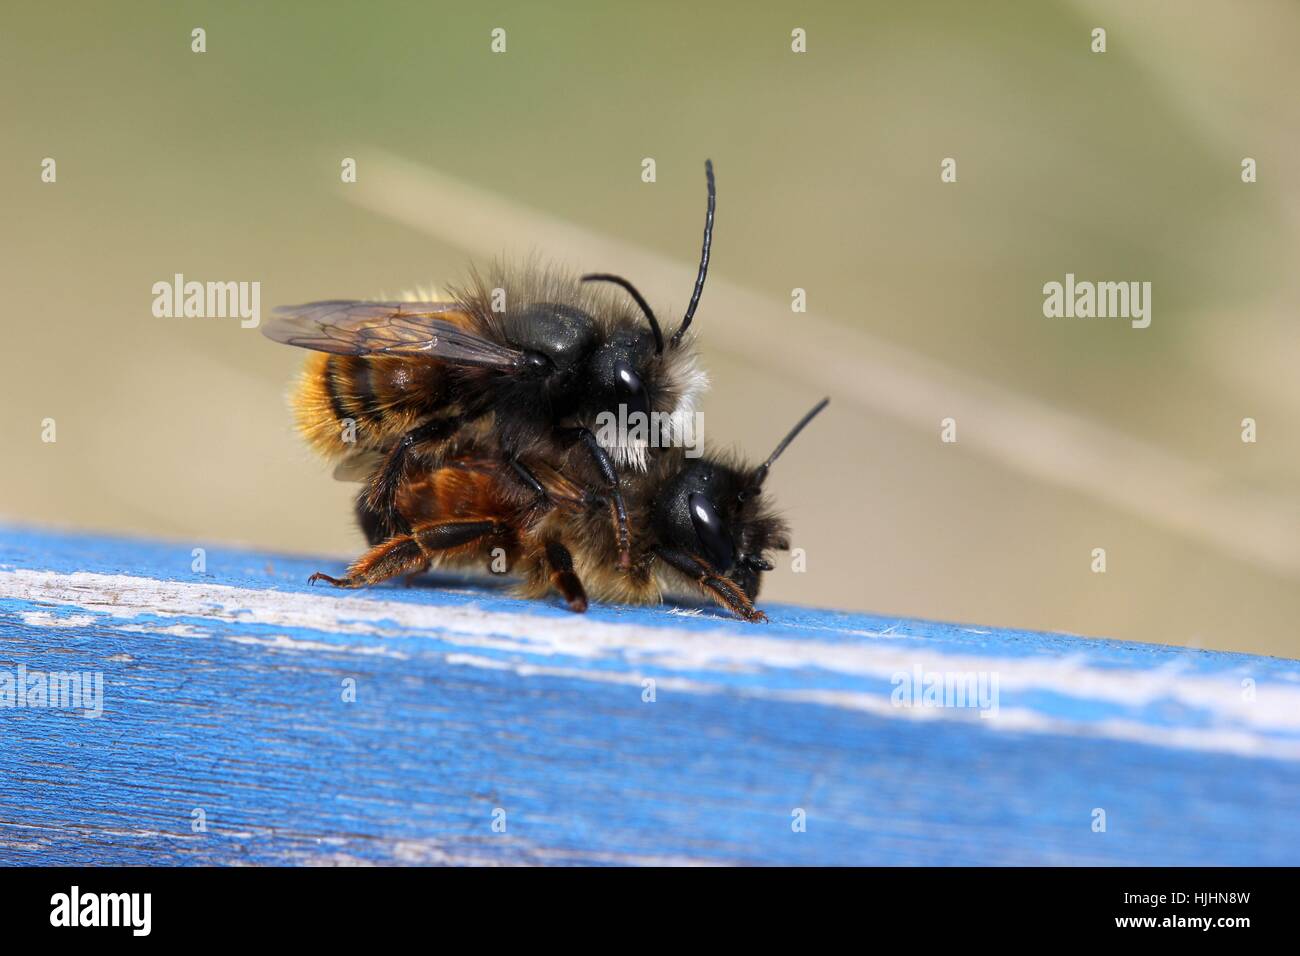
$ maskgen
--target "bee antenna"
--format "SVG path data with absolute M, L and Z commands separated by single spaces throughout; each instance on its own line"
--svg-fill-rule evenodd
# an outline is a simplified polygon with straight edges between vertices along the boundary
M 794 426 L 764 463 L 757 469 L 753 483 L 751 487 L 756 489 L 762 485 L 772 464 L 807 425 L 817 415 L 829 404 L 829 397 L 823 399 L 818 403 Z
M 705 163 L 708 199 L 703 241 L 698 273 L 691 300 L 681 323 L 672 336 L 672 345 L 676 347 L 690 325 L 702 294 L 708 268 L 716 202 L 716 187 L 712 161 L 706 159 Z
M 649 323 L 653 332 L 656 344 L 656 355 L 662 355 L 664 348 L 664 342 L 662 332 L 652 309 L 644 298 L 629 280 L 617 275 L 616 274 L 586 274 L 581 277 L 581 281 L 607 281 L 618 285 L 628 292 L 643 312 Z

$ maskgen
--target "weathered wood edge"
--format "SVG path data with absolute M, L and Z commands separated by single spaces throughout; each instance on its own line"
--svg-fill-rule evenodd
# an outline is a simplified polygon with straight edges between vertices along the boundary
M 0 708 L 0 862 L 605 863 L 1296 863 L 1300 853 L 1293 803 L 1300 779 L 1300 666 L 1285 660 L 785 607 L 773 608 L 771 625 L 755 629 L 708 612 L 596 607 L 586 618 L 463 583 L 342 595 L 304 586 L 316 561 L 210 548 L 197 574 L 191 546 L 8 528 L 0 534 L 0 669 L 102 673 L 105 712 L 95 720 L 58 708 Z M 896 707 L 900 674 L 974 673 L 997 677 L 997 715 L 982 718 L 976 708 Z

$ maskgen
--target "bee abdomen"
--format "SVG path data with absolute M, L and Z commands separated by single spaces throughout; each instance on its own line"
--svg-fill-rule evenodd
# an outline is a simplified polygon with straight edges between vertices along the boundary
M 301 377 L 293 400 L 299 429 L 314 448 L 328 458 L 344 457 L 360 450 L 384 448 L 411 429 L 432 410 L 445 401 L 445 381 L 435 364 L 409 359 L 320 354 L 311 356 Z

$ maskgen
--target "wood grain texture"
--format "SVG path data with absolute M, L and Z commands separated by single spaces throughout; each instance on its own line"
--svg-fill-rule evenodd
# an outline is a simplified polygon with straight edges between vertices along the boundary
M 191 545 L 0 529 L 0 694 L 4 673 L 102 672 L 103 714 L 93 719 L 74 709 L 0 704 L 0 862 L 9 864 L 280 863 L 1300 864 L 1300 667 L 1294 661 L 777 606 L 768 625 L 748 626 L 703 609 L 597 607 L 578 617 L 553 604 L 512 600 L 491 586 L 437 578 L 420 585 L 346 594 L 306 586 L 307 575 L 339 564 L 209 547 L 204 574 L 191 572 Z M 997 708 L 896 706 L 901 675 L 985 674 Z M 192 831 L 195 808 L 206 814 L 206 832 Z M 1106 832 L 1092 830 L 1097 808 L 1105 810 Z M 791 828 L 798 809 L 806 813 L 806 832 Z M 505 833 L 491 826 L 497 809 L 505 811 Z M 356 702 L 343 700 L 347 680 L 355 680 Z

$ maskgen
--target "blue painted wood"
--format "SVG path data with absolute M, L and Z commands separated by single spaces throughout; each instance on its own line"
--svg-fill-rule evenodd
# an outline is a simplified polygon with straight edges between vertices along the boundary
M 5 672 L 85 671 L 104 675 L 103 715 L 92 719 L 68 708 L 0 706 L 0 862 L 11 864 L 160 863 L 578 863 L 1003 864 L 1007 863 L 1300 864 L 1300 666 L 1293 661 L 789 607 L 769 607 L 771 624 L 751 627 L 715 614 L 598 606 L 580 618 L 552 604 L 514 600 L 495 587 L 451 581 L 346 594 L 305 586 L 306 576 L 330 562 L 210 547 L 204 574 L 191 571 L 191 545 L 11 528 L 0 530 L 0 697 Z M 895 707 L 901 676 L 984 671 L 999 678 L 996 717 L 968 707 Z M 348 679 L 355 681 L 356 702 L 342 700 Z M 206 831 L 192 828 L 196 808 L 205 815 Z M 643 700 L 647 679 L 655 680 L 654 702 Z M 492 829 L 497 810 L 504 811 L 505 832 Z M 807 830 L 791 827 L 802 809 Z

